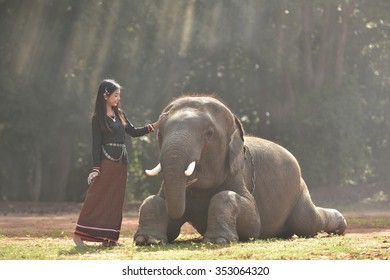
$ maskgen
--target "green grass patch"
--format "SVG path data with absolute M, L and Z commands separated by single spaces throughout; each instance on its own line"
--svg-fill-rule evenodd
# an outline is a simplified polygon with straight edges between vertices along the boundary
M 382 229 L 386 228 L 390 228 L 390 217 L 388 216 L 357 216 L 351 215 L 347 217 L 347 220 L 348 224 L 352 224 L 356 227 L 375 228 Z
M 0 260 L 230 260 L 347 260 L 370 260 L 375 259 L 386 260 L 390 259 L 390 237 L 388 232 L 376 233 L 390 228 L 390 217 L 383 215 L 357 215 L 349 214 L 346 221 L 355 231 L 361 234 L 347 234 L 343 236 L 332 236 L 321 234 L 314 238 L 268 239 L 222 245 L 200 243 L 200 235 L 192 233 L 182 234 L 174 243 L 162 246 L 135 246 L 132 239 L 133 232 L 124 231 L 120 240 L 120 245 L 113 247 L 104 247 L 98 243 L 87 243 L 89 247 L 81 248 L 76 248 L 71 237 L 71 233 L 63 229 L 54 228 L 37 233 L 32 229 L 26 229 L 22 234 L 14 235 L 4 229 L 0 232 Z
M 15 239 L 11 240 L 2 238 L 0 246 L 0 259 L 5 260 L 129 260 L 219 260 L 225 259 L 242 260 L 256 260 L 260 259 L 279 260 L 315 260 L 322 259 L 339 260 L 362 259 L 368 260 L 373 259 L 390 259 L 390 243 L 388 238 L 379 236 L 373 238 L 349 236 L 322 236 L 314 238 L 294 238 L 286 240 L 279 239 L 259 240 L 248 242 L 240 242 L 226 245 L 204 244 L 197 239 L 190 235 L 181 238 L 174 243 L 163 246 L 136 247 L 130 238 L 123 240 L 119 246 L 111 247 L 104 247 L 99 244 L 90 243 L 90 246 L 83 248 L 75 248 L 73 242 L 69 237 L 47 238 L 40 237 Z

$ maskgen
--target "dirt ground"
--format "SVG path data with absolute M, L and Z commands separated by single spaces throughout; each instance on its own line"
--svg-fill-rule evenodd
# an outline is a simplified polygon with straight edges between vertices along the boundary
M 41 237 L 71 237 L 76 224 L 81 204 L 74 203 L 42 204 L 25 203 L 23 204 L 14 204 L 10 205 L 6 208 L 0 206 L 0 235 L 8 237 L 9 241 L 13 239 L 19 240 L 24 238 Z M 349 223 L 348 227 L 346 231 L 346 235 L 351 235 L 371 237 L 380 236 L 386 236 L 390 238 L 390 228 L 370 222 L 370 217 L 382 217 L 390 219 L 390 210 L 374 210 L 369 211 L 349 211 L 343 213 L 348 222 L 348 217 L 365 217 L 368 224 L 357 224 Z M 127 205 L 125 208 L 124 217 L 122 225 L 121 238 L 131 238 L 136 230 L 138 223 L 138 212 L 137 214 L 138 205 Z M 191 226 L 186 224 L 182 229 L 182 233 L 193 233 L 195 232 Z
M 77 222 L 78 213 L 65 213 L 61 214 L 34 215 L 30 214 L 0 216 L 0 235 L 7 237 L 7 242 L 18 241 L 38 237 L 67 237 L 71 238 Z M 121 240 L 132 239 L 138 225 L 138 214 L 135 212 L 129 212 L 124 215 L 121 232 Z M 185 224 L 182 228 L 182 234 L 191 233 L 197 233 L 189 224 Z
M 363 237 L 387 236 L 390 240 L 390 186 L 387 184 L 374 184 L 358 186 L 354 185 L 335 188 L 316 188 L 309 190 L 313 201 L 317 205 L 332 208 L 339 208 L 338 206 L 343 205 L 344 209 L 341 211 L 346 218 L 348 223 L 346 235 L 353 235 Z M 8 202 L 0 201 L 0 236 L 6 236 L 8 241 L 36 237 L 71 237 L 73 233 L 82 204 L 83 203 L 36 203 Z M 121 239 L 132 238 L 138 224 L 138 211 L 140 202 L 124 204 L 124 217 L 121 232 Z M 195 230 L 186 223 L 182 229 L 182 233 L 195 233 Z

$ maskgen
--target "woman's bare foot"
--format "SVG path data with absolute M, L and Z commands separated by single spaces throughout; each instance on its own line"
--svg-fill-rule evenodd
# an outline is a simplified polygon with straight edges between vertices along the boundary
M 75 243 L 77 247 L 85 247 L 85 245 L 83 241 L 80 236 L 76 235 L 73 236 L 74 243 Z
M 115 242 L 107 241 L 103 241 L 102 246 L 107 247 L 111 247 L 119 245 Z

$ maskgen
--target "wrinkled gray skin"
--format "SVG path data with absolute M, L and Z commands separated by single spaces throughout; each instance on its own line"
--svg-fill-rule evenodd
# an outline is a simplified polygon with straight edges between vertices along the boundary
M 313 204 L 296 159 L 284 148 L 272 142 L 260 138 L 244 136 L 242 125 L 230 110 L 217 99 L 206 97 L 182 97 L 172 102 L 164 111 L 170 113 L 160 124 L 158 135 L 163 181 L 159 194 L 147 197 L 140 208 L 139 219 L 139 226 L 134 238 L 136 245 L 157 244 L 164 244 L 176 239 L 183 224 L 188 221 L 203 237 L 204 242 L 222 243 L 248 240 L 252 238 L 289 237 L 295 234 L 299 236 L 313 236 L 322 231 L 330 233 L 343 234 L 346 228 L 346 222 L 340 211 L 317 207 Z M 195 171 L 189 178 L 184 173 L 191 161 L 196 161 Z

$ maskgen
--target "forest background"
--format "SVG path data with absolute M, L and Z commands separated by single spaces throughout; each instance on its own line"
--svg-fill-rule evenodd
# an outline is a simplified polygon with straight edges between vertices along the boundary
M 123 108 L 132 122 L 140 126 L 155 120 L 170 100 L 185 93 L 215 93 L 241 120 L 247 133 L 275 141 L 290 150 L 298 159 L 309 188 L 340 188 L 344 186 L 379 185 L 386 194 L 390 192 L 390 3 L 386 0 L 185 0 L 109 0 L 0 0 L 0 201 L 82 201 L 87 189 L 86 178 L 91 169 L 91 134 L 90 121 L 98 85 L 103 78 L 115 78 L 124 88 L 121 95 Z M 154 133 L 140 138 L 130 138 L 127 142 L 130 158 L 127 200 L 140 200 L 159 189 L 161 177 L 147 178 L 143 172 L 157 163 L 158 149 Z

